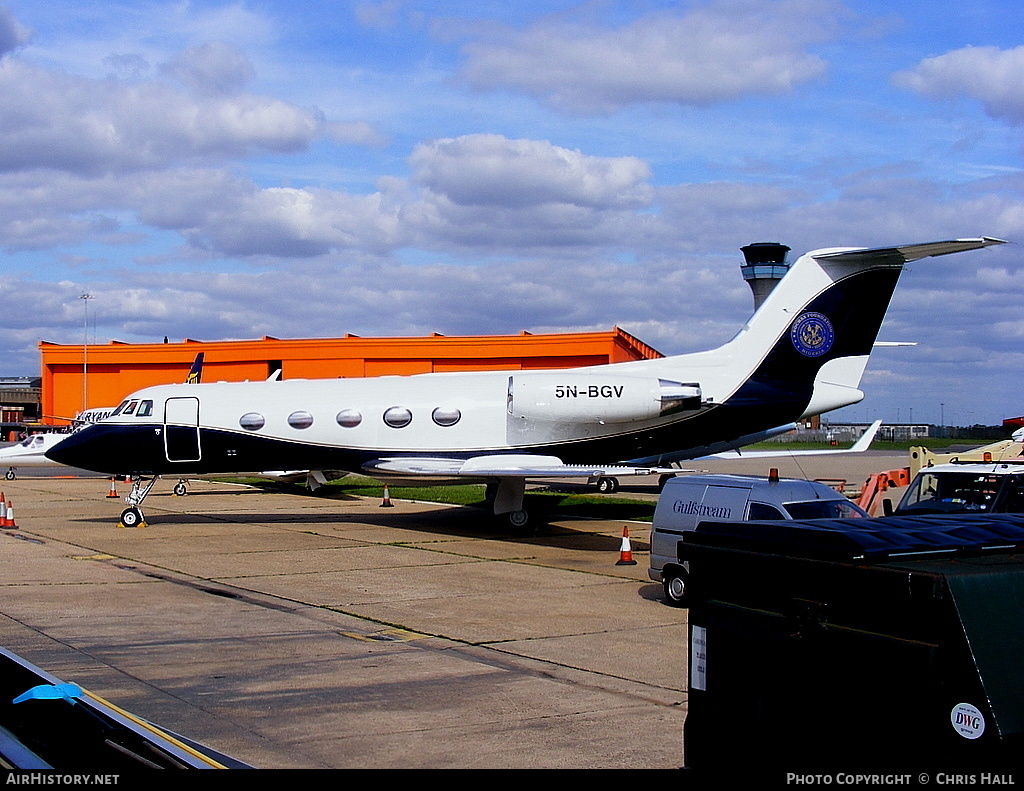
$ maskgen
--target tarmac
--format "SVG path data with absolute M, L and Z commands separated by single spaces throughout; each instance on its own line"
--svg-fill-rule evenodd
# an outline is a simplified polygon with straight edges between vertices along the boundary
M 559 518 L 525 535 L 500 528 L 483 511 L 394 500 L 321 498 L 298 494 L 267 493 L 246 486 L 195 481 L 184 498 L 171 495 L 171 479 L 160 482 L 145 503 L 148 527 L 118 528 L 122 500 L 110 497 L 108 479 L 93 477 L 20 477 L 0 483 L 17 525 L 0 530 L 0 645 L 65 681 L 75 682 L 123 709 L 263 769 L 600 768 L 675 769 L 683 766 L 682 726 L 686 715 L 688 642 L 686 610 L 669 607 L 647 575 L 649 524 Z M 766 473 L 769 466 L 805 477 L 843 478 L 858 486 L 870 474 L 906 464 L 906 455 L 869 452 L 856 455 L 700 462 L 706 470 Z M 621 494 L 656 498 L 655 481 L 625 483 Z M 620 565 L 623 527 L 628 527 L 633 565 Z

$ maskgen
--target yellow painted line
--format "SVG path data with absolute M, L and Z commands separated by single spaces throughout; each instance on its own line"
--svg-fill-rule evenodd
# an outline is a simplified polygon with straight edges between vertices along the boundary
M 82 689 L 85 695 L 96 702 L 114 711 L 144 729 L 166 740 L 212 768 L 226 769 L 228 768 L 211 757 L 196 750 L 180 741 L 170 734 L 156 726 L 137 717 L 87 690 Z
M 106 560 L 117 559 L 117 556 L 106 554 L 96 554 L 92 555 L 71 556 L 71 559 L 80 560 Z

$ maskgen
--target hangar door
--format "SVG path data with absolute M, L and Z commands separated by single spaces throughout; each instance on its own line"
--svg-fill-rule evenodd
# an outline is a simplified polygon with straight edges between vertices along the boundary
M 164 427 L 164 442 L 167 461 L 180 462 L 199 461 L 201 457 L 199 427 L 199 399 L 194 397 L 167 398 L 165 404 Z

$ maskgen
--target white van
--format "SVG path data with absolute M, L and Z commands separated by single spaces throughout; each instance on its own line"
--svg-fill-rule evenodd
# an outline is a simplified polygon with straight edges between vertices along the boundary
M 673 606 L 685 606 L 688 570 L 685 563 L 679 560 L 678 547 L 685 532 L 694 530 L 700 522 L 719 521 L 870 517 L 866 512 L 843 495 L 825 484 L 808 480 L 719 474 L 677 476 L 667 481 L 657 503 L 651 534 L 649 578 L 663 583 L 666 601 Z

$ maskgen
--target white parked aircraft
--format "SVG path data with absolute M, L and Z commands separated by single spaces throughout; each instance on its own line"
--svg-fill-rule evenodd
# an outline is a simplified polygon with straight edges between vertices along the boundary
M 49 450 L 70 435 L 62 433 L 39 433 L 31 435 L 15 444 L 0 449 L 0 467 L 7 466 L 8 470 L 5 474 L 6 480 L 14 480 L 16 476 L 16 469 L 20 467 L 45 467 L 64 466 L 57 464 L 45 455 Z
M 140 505 L 158 477 L 274 469 L 359 472 L 383 480 L 404 479 L 489 482 L 494 513 L 524 525 L 523 496 L 528 478 L 619 476 L 673 471 L 664 465 L 748 445 L 772 433 L 772 428 L 861 401 L 860 381 L 899 275 L 907 261 L 999 245 L 1001 240 L 983 237 L 883 248 L 835 248 L 816 250 L 800 257 L 733 340 L 714 350 L 661 358 L 563 370 L 445 373 L 353 379 L 303 380 L 156 386 L 134 392 L 110 418 L 68 437 L 47 454 L 56 461 L 101 472 L 139 477 L 121 521 L 126 525 L 142 522 Z

